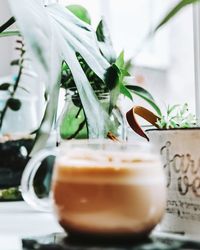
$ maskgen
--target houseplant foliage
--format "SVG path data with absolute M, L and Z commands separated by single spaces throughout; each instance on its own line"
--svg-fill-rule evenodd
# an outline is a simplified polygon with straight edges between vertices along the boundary
M 46 93 L 47 105 L 43 120 L 37 134 L 36 143 L 34 148 L 32 154 L 44 146 L 47 139 L 56 115 L 61 75 L 61 65 L 65 62 L 70 71 L 79 94 L 82 105 L 87 119 L 89 135 L 92 138 L 106 137 L 108 133 L 112 131 L 113 124 L 109 117 L 109 113 L 115 105 L 120 92 L 132 99 L 129 89 L 152 104 L 154 105 L 152 96 L 143 88 L 131 86 L 125 86 L 124 78 L 128 75 L 124 61 L 123 52 L 117 59 L 113 57 L 113 51 L 110 45 L 109 37 L 105 34 L 105 28 L 101 22 L 97 30 L 97 37 L 90 25 L 76 17 L 69 11 L 57 4 L 48 5 L 44 7 L 40 0 L 29 0 L 31 1 L 20 0 L 17 2 L 9 0 L 9 2 L 14 18 L 9 19 L 8 24 L 13 23 L 15 18 L 21 35 L 23 36 L 27 49 L 30 53 L 34 69 L 40 77 L 41 81 L 46 84 Z M 110 107 L 109 112 L 106 112 L 99 101 L 87 77 L 84 72 L 79 59 L 80 57 L 103 83 L 107 84 L 111 97 Z M 0 28 L 5 36 L 19 33 L 19 31 L 11 31 Z M 115 63 L 112 62 L 116 59 Z
M 194 114 L 192 114 L 189 110 L 187 102 L 183 105 L 177 104 L 170 106 L 169 104 L 165 112 L 162 112 L 160 116 L 157 115 L 148 109 L 141 106 L 135 106 L 130 110 L 127 112 L 126 117 L 127 115 L 127 120 L 131 128 L 139 135 L 149 140 L 148 136 L 146 134 L 143 130 L 141 126 L 137 121 L 137 115 L 141 117 L 151 124 L 153 129 L 156 128 L 159 130 L 179 129 L 192 128 L 198 127 L 199 126 L 199 122 Z
M 124 60 L 124 56 L 123 51 L 118 57 L 114 54 L 106 27 L 101 21 L 95 34 L 90 25 L 82 21 L 65 8 L 57 4 L 47 6 L 43 6 L 39 0 L 31 0 L 29 1 L 21 0 L 17 2 L 9 0 L 9 2 L 13 16 L 6 23 L 0 26 L 0 37 L 7 36 L 20 35 L 23 39 L 27 53 L 31 60 L 33 70 L 38 74 L 40 81 L 45 84 L 45 88 L 46 108 L 43 119 L 37 133 L 34 146 L 31 155 L 28 151 L 27 159 L 39 150 L 45 146 L 47 140 L 56 116 L 59 90 L 63 83 L 61 80 L 65 69 L 70 72 L 69 76 L 74 80 L 70 82 L 76 87 L 87 121 L 89 134 L 90 138 L 98 138 L 107 137 L 113 130 L 114 125 L 110 117 L 112 110 L 115 106 L 119 94 L 122 93 L 132 99 L 132 96 L 125 81 L 125 77 L 129 75 L 126 69 L 127 65 Z M 108 89 L 110 96 L 110 107 L 106 111 L 95 93 L 96 84 L 91 84 L 88 74 L 85 74 L 83 64 L 86 65 L 87 69 L 98 82 L 101 82 L 102 89 Z M 133 92 L 153 104 L 152 97 L 145 89 L 135 86 L 131 86 Z M 18 30 L 13 30 L 7 29 L 16 21 Z M 19 66 L 21 76 L 23 69 L 23 60 L 21 60 Z M 15 99 L 15 87 L 11 97 Z M 16 81 L 16 86 L 19 87 L 19 81 Z M 3 84 L 2 88 L 6 88 Z
M 160 112 L 155 103 L 151 95 L 140 87 L 134 88 L 134 86 L 125 86 L 122 80 L 127 73 L 124 69 L 122 60 L 119 60 L 117 67 L 113 67 L 112 62 L 108 62 L 108 57 L 101 53 L 99 47 L 103 52 L 103 47 L 99 46 L 96 37 L 90 25 L 71 14 L 69 11 L 57 4 L 49 5 L 44 7 L 40 0 L 32 0 L 28 1 L 22 0 L 16 1 L 8 0 L 14 17 L 11 17 L 5 24 L 0 27 L 0 36 L 7 36 L 21 34 L 31 55 L 34 67 L 41 79 L 46 85 L 46 92 L 47 104 L 45 114 L 39 130 L 33 153 L 44 145 L 51 129 L 56 114 L 58 98 L 60 76 L 61 78 L 61 66 L 64 60 L 70 69 L 81 99 L 87 119 L 90 137 L 105 137 L 110 130 L 112 130 L 112 125 L 109 119 L 109 114 L 103 109 L 88 80 L 77 58 L 77 52 L 81 56 L 96 75 L 104 81 L 107 73 L 107 79 L 113 79 L 112 74 L 115 74 L 115 81 L 110 89 L 112 98 L 111 109 L 114 105 L 120 92 L 131 98 L 132 98 L 128 89 L 145 99 L 157 110 L 158 116 Z M 189 4 L 198 1 L 187 1 L 181 0 L 170 12 L 155 29 L 155 31 L 163 25 L 182 8 Z M 17 20 L 17 25 L 20 30 L 5 30 Z M 99 44 L 104 45 L 106 36 L 98 36 Z
M 56 113 L 59 88 L 59 81 L 61 73 L 61 66 L 63 61 L 66 61 L 71 70 L 74 80 L 79 91 L 81 100 L 88 120 L 90 133 L 91 137 L 105 136 L 111 125 L 109 122 L 108 116 L 99 103 L 77 59 L 76 52 L 78 51 L 92 69 L 100 78 L 104 79 L 104 75 L 109 66 L 107 60 L 101 55 L 96 43 L 96 40 L 90 26 L 81 21 L 64 8 L 57 4 L 51 5 L 44 7 L 41 2 L 32 0 L 27 2 L 22 0 L 17 4 L 13 1 L 9 1 L 12 12 L 17 20 L 17 24 L 26 44 L 27 48 L 31 54 L 34 68 L 37 72 L 42 80 L 46 85 L 46 95 L 48 99 L 45 115 L 39 131 L 40 140 L 37 141 L 34 152 L 37 148 L 42 146 L 41 141 L 44 142 L 50 131 Z M 19 4 L 24 7 L 19 8 Z M 101 114 L 98 116 L 95 114 Z
M 102 107 L 95 94 L 77 59 L 77 52 L 81 55 L 92 70 L 100 79 L 105 80 L 105 74 L 110 67 L 110 73 L 116 72 L 106 58 L 101 54 L 97 44 L 97 40 L 90 25 L 77 18 L 64 8 L 57 4 L 49 5 L 44 7 L 41 0 L 32 0 L 28 1 L 22 0 L 16 1 L 8 0 L 14 17 L 10 18 L 7 22 L 0 27 L 0 36 L 8 36 L 21 34 L 24 38 L 27 48 L 32 56 L 33 66 L 42 80 L 46 85 L 46 92 L 47 104 L 45 114 L 39 130 L 33 153 L 44 145 L 51 129 L 56 113 L 59 88 L 59 83 L 61 72 L 61 64 L 65 61 L 70 69 L 82 102 L 89 126 L 89 132 L 91 137 L 105 137 L 112 126 L 108 117 L 109 116 Z M 151 95 L 140 87 L 128 86 L 124 86 L 121 81 L 116 80 L 111 91 L 112 99 L 111 108 L 115 103 L 120 91 L 131 99 L 132 97 L 128 89 L 145 99 L 157 110 L 158 115 L 160 115 L 160 111 L 155 105 L 154 101 Z M 182 0 L 177 4 L 157 26 L 154 31 L 156 31 L 175 15 L 179 11 L 187 5 L 199 1 L 197 0 Z M 123 63 L 118 63 L 119 75 L 115 79 L 124 79 L 124 72 Z M 16 19 L 19 30 L 7 30 L 7 28 L 15 22 Z M 104 45 L 106 35 L 99 36 L 99 44 Z
M 126 83 L 129 76 L 130 76 L 129 69 L 131 65 L 131 60 L 125 61 L 123 50 L 117 58 L 117 56 L 114 50 L 108 29 L 104 21 L 102 19 L 98 25 L 96 31 L 98 46 L 102 54 L 111 65 L 105 75 L 105 81 L 99 78 L 87 64 L 83 58 L 79 54 L 77 57 L 93 89 L 109 113 L 111 117 L 113 107 L 116 113 L 115 104 L 118 99 L 120 92 L 132 100 L 133 99 L 131 93 L 138 95 L 147 101 L 156 109 L 158 107 L 154 104 L 153 97 L 147 91 L 140 87 L 134 85 L 130 86 Z M 61 87 L 66 90 L 67 101 L 67 105 L 63 113 L 63 119 L 60 128 L 62 138 L 81 138 L 87 134 L 86 129 L 86 121 L 83 110 L 84 108 L 79 98 L 77 88 L 70 70 L 66 63 L 63 64 L 62 72 Z M 89 13 L 82 6 L 76 5 L 71 5 L 66 7 L 84 21 L 90 23 L 91 21 Z M 118 136 L 119 135 L 113 127 L 113 133 Z M 110 100 L 110 107 L 108 107 L 108 103 Z M 71 96 L 69 99 L 69 92 Z

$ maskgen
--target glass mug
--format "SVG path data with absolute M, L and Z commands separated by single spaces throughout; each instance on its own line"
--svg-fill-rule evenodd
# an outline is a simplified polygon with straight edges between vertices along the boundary
M 161 162 L 159 155 L 153 152 L 151 145 L 146 143 L 135 144 L 114 142 L 107 140 L 100 141 L 92 140 L 75 140 L 63 143 L 59 148 L 51 150 L 43 150 L 29 162 L 24 172 L 21 185 L 23 197 L 29 204 L 38 209 L 48 210 L 49 206 L 53 206 L 53 210 L 60 224 L 69 235 L 82 235 L 86 236 L 90 235 L 107 237 L 112 236 L 123 237 L 146 236 L 160 221 L 164 213 L 166 197 L 165 180 Z M 52 179 L 51 204 L 43 200 L 38 199 L 34 192 L 33 183 L 34 178 L 41 161 L 49 155 L 56 155 Z

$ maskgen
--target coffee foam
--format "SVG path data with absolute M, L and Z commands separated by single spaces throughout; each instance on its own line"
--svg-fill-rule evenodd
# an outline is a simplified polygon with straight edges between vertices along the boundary
M 112 152 L 108 152 L 101 150 L 97 150 L 93 151 L 86 149 L 77 149 L 77 148 L 72 151 L 66 152 L 67 153 L 62 152 L 61 156 L 58 157 L 56 162 L 54 178 L 58 181 L 69 181 L 73 178 L 73 182 L 92 183 L 105 183 L 114 184 L 118 183 L 123 184 L 123 183 L 130 184 L 150 184 L 159 183 L 164 181 L 163 176 L 161 173 L 160 159 L 156 156 L 151 154 L 146 153 L 142 153 L 118 152 L 114 151 Z
M 133 163 L 136 168 L 141 162 L 143 166 L 145 164 L 143 163 L 148 163 L 157 162 L 160 160 L 156 155 L 148 154 L 150 153 L 128 152 L 122 152 L 112 151 L 114 152 L 108 151 L 110 152 L 103 150 L 93 150 L 77 148 L 67 152 L 62 152 L 58 158 L 57 160 L 57 164 L 62 166 L 66 165 L 66 167 L 68 166 L 72 166 L 78 168 L 83 168 L 88 167 L 95 168 L 93 167 L 102 168 L 107 167 L 109 166 L 115 168 L 124 168 L 124 166 L 133 168 Z

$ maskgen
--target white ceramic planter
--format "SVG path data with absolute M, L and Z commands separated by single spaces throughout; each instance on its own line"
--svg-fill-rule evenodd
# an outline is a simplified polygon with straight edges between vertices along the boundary
M 163 165 L 166 175 L 168 193 L 166 214 L 161 224 L 161 230 L 171 232 L 190 234 L 196 235 L 200 234 L 200 129 L 184 129 L 162 130 L 153 129 L 146 131 L 150 139 L 155 145 L 160 152 L 163 161 Z

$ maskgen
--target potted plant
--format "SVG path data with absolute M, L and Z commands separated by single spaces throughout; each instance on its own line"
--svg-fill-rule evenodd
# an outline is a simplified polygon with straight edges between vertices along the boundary
M 188 111 L 188 104 L 181 105 L 175 105 L 171 107 L 168 107 L 166 114 L 160 116 L 156 115 L 144 107 L 136 106 L 127 113 L 127 120 L 136 133 L 152 142 L 160 153 L 163 163 L 163 167 L 166 174 L 166 184 L 168 193 L 166 213 L 163 221 L 161 224 L 161 230 L 178 233 L 198 234 L 199 230 L 200 220 L 199 215 L 200 199 L 200 155 L 199 151 L 200 139 L 200 133 L 199 124 L 194 115 Z M 147 129 L 144 131 L 137 121 L 136 114 L 142 117 L 152 124 L 152 127 Z
M 113 120 L 115 124 L 112 129 L 108 134 L 108 138 L 111 134 L 112 139 L 116 137 L 122 140 L 126 139 L 125 123 L 122 115 L 117 105 L 117 101 L 120 94 L 121 94 L 133 100 L 132 94 L 136 94 L 152 105 L 153 103 L 153 108 L 157 108 L 152 101 L 154 99 L 149 92 L 141 87 L 133 85 L 129 86 L 127 83 L 130 76 L 129 70 L 131 67 L 131 60 L 125 61 L 123 50 L 117 58 L 117 56 L 113 48 L 109 32 L 105 22 L 101 19 L 96 29 L 96 35 L 99 49 L 104 57 L 111 65 L 105 75 L 105 79 L 103 82 L 88 65 L 84 59 L 79 54 L 77 57 L 98 99 L 110 117 L 110 120 Z M 66 89 L 66 105 L 61 116 L 59 126 L 61 138 L 66 139 L 79 138 L 89 138 L 88 124 L 82 103 L 74 80 L 71 71 L 66 63 L 64 61 L 62 69 L 61 88 Z M 77 5 L 70 5 L 66 7 L 75 15 L 86 23 L 91 24 L 92 22 L 89 13 L 83 6 Z
M 144 99 L 155 107 L 152 101 L 152 96 L 143 88 L 136 86 L 126 87 L 126 83 L 125 78 L 129 76 L 127 65 L 124 60 L 123 52 L 117 57 L 114 53 L 110 39 L 104 23 L 101 21 L 95 33 L 91 26 L 71 13 L 72 9 L 70 11 L 56 3 L 44 6 L 40 1 L 30 0 L 28 2 L 24 0 L 20 0 L 20 2 L 8 1 L 13 15 L 7 22 L 0 26 L 0 36 L 19 35 L 23 37 L 23 41 L 32 64 L 32 68 L 37 74 L 45 85 L 45 90 L 44 97 L 46 101 L 46 105 L 44 115 L 40 125 L 36 132 L 36 136 L 32 140 L 31 146 L 28 152 L 26 159 L 27 160 L 39 150 L 45 146 L 50 133 L 53 127 L 57 113 L 58 98 L 60 87 L 63 87 L 68 90 L 73 86 L 73 95 L 78 95 L 78 103 L 75 99 L 76 107 L 79 107 L 84 116 L 85 123 L 87 126 L 87 136 L 90 138 L 103 138 L 107 137 L 116 140 L 118 136 L 116 132 L 115 119 L 112 119 L 112 113 L 116 108 L 116 104 L 118 97 L 121 93 L 132 99 L 130 91 Z M 4 107 L 5 113 L 11 105 L 20 107 L 20 100 L 15 97 L 16 87 L 19 87 L 19 78 L 17 78 L 13 90 L 11 98 L 9 98 Z M 109 94 L 109 101 L 104 106 L 100 94 Z M 13 30 L 7 29 L 16 21 L 18 30 Z M 19 67 L 21 74 L 23 70 L 23 60 L 19 60 Z M 9 87 L 4 82 L 1 88 Z M 4 123 L 7 119 L 3 116 Z M 23 169 L 21 167 L 20 178 Z
M 22 172 L 29 159 L 29 154 L 32 148 L 34 142 L 34 138 L 31 134 L 31 130 L 34 131 L 36 123 L 34 108 L 35 102 L 35 98 L 29 95 L 28 90 L 21 86 L 20 81 L 22 77 L 24 69 L 24 64 L 25 52 L 23 40 L 19 37 L 16 38 L 16 49 L 19 53 L 19 57 L 11 62 L 12 66 L 17 68 L 16 73 L 12 78 L 7 78 L 2 80 L 0 86 L 0 98 L 1 102 L 0 113 L 0 184 L 0 200 L 17 200 L 22 198 L 19 190 L 19 186 Z
M 200 202 L 199 198 L 200 196 L 200 152 L 199 154 L 200 137 L 199 122 L 194 115 L 188 111 L 188 104 L 182 105 L 175 105 L 167 108 L 166 113 L 155 113 L 143 107 L 137 106 L 127 112 L 127 119 L 129 124 L 136 133 L 155 144 L 156 149 L 159 151 L 163 161 L 163 166 L 166 173 L 166 182 L 168 193 L 166 212 L 165 216 L 160 226 L 161 230 L 174 233 L 186 234 L 198 236 L 199 232 L 200 220 L 199 214 Z M 155 32 L 166 23 L 181 10 L 188 5 L 199 1 L 197 0 L 193 0 L 189 1 L 185 0 L 180 0 L 156 27 L 153 33 Z M 146 129 L 142 128 L 137 120 L 137 115 L 141 116 L 152 125 L 151 127 Z

